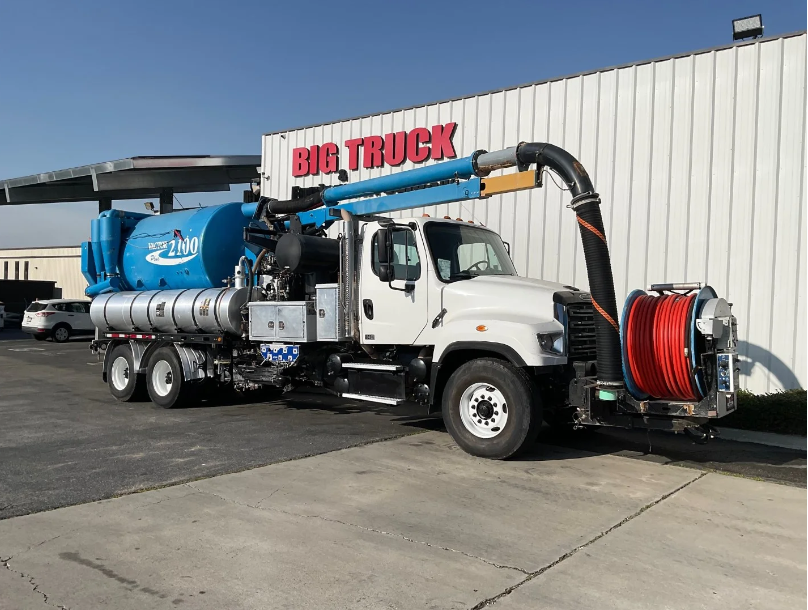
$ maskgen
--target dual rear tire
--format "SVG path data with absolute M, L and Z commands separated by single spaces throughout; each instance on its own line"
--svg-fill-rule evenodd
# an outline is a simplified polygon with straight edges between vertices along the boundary
M 126 402 L 145 399 L 146 394 L 153 403 L 164 408 L 176 408 L 184 405 L 190 396 L 191 384 L 184 379 L 183 371 L 177 352 L 173 347 L 167 346 L 157 349 L 149 360 L 145 376 L 136 372 L 132 350 L 128 344 L 121 344 L 112 349 L 108 361 L 107 380 L 111 394 L 119 401 Z

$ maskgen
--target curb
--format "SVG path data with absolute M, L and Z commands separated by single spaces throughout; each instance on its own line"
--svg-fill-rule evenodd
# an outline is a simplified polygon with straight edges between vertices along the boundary
M 806 452 L 808 449 L 808 438 L 801 436 L 762 432 L 750 431 L 732 428 L 718 428 L 721 435 L 717 438 L 729 441 L 751 443 L 783 448 Z

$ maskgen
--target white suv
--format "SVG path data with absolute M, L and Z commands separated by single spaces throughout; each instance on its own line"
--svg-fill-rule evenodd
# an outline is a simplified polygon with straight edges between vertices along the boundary
M 37 340 L 43 340 L 48 337 L 52 337 L 54 341 L 59 343 L 66 342 L 73 335 L 93 334 L 95 330 L 90 318 L 90 301 L 59 299 L 38 301 L 30 304 L 25 311 L 22 323 L 22 331 L 29 333 Z

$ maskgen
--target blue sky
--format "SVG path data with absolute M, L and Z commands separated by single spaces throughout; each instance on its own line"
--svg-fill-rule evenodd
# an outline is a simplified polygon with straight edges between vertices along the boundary
M 382 1 L 279 2 L 236 0 L 221 2 L 176 0 L 120 2 L 5 0 L 0 6 L 0 79 L 0 179 L 137 155 L 204 154 L 259 154 L 261 133 L 336 119 L 730 43 L 732 19 L 762 12 L 767 36 L 806 29 L 806 6 L 803 0 L 749 1 L 607 2 L 588 0 L 574 2 Z M 0 247 L 72 245 L 88 238 L 89 220 L 97 214 L 97 203 L 0 207 Z M 179 195 L 185 206 L 240 199 L 240 187 L 231 193 Z M 142 210 L 142 203 L 120 203 L 115 206 Z

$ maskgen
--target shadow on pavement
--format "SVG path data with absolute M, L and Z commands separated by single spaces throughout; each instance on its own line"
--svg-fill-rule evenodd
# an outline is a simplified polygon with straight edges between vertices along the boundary
M 661 432 L 605 428 L 601 429 L 561 432 L 545 427 L 540 434 L 536 447 L 520 459 L 530 460 L 574 459 L 594 454 L 603 455 L 607 454 L 659 463 L 709 470 L 747 477 L 778 482 L 806 488 L 806 452 L 756 444 L 715 439 L 704 445 L 697 444 L 684 435 Z
M 231 409 L 222 409 L 221 416 L 229 418 L 249 417 L 246 411 L 258 405 L 281 407 L 288 410 L 315 412 L 337 416 L 346 416 L 369 413 L 384 416 L 390 421 L 409 427 L 425 431 L 445 429 L 439 415 L 426 415 L 426 407 L 408 403 L 396 406 L 355 401 L 348 401 L 320 388 L 302 388 L 286 394 L 281 394 L 275 390 L 258 390 L 241 393 L 229 390 L 207 392 L 191 404 L 178 410 L 185 412 L 205 409 L 231 407 Z

